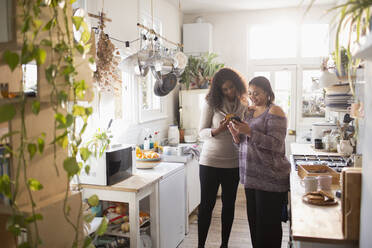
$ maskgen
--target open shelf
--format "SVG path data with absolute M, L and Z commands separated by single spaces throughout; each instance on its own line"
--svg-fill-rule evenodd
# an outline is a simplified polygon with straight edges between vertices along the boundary
M 130 237 L 130 233 L 128 232 L 123 232 L 121 229 L 121 224 L 113 225 L 109 225 L 107 228 L 107 232 L 106 230 L 105 234 L 110 235 L 116 236 L 125 237 L 129 238 Z M 140 231 L 143 232 L 147 230 L 150 226 L 146 223 L 149 223 L 150 222 L 150 218 L 148 218 L 142 223 L 140 227 Z

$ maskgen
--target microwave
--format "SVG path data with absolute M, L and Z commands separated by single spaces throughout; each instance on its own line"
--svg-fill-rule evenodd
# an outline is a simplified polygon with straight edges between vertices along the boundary
M 89 158 L 88 163 L 90 166 L 90 171 L 88 175 L 83 169 L 78 179 L 82 185 L 83 184 L 104 185 L 102 186 L 112 185 L 124 180 L 132 176 L 136 167 L 135 145 L 120 145 L 119 147 L 115 147 L 107 150 L 105 152 L 101 157 L 97 158 L 93 156 Z

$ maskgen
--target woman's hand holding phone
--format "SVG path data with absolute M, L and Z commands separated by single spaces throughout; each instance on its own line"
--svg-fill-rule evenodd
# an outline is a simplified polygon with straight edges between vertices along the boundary
M 233 131 L 234 133 L 237 132 L 239 134 L 245 134 L 249 136 L 250 136 L 251 132 L 251 130 L 248 124 L 248 123 L 241 121 L 237 121 L 239 120 L 232 119 L 229 124 L 229 129 L 231 133 L 231 129 L 235 130 Z M 233 132 L 232 134 L 234 135 Z

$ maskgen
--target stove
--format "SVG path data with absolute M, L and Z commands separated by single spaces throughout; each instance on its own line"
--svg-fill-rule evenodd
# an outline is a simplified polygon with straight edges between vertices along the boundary
M 296 169 L 297 171 L 297 164 L 308 165 L 326 165 L 332 168 L 337 172 L 341 172 L 343 168 L 351 166 L 350 162 L 348 157 L 344 157 L 335 155 L 292 155 L 292 158 Z

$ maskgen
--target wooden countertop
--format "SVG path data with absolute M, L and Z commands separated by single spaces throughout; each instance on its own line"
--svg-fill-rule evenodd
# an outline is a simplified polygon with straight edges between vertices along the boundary
M 326 152 L 321 150 L 317 150 L 312 147 L 311 144 L 305 144 L 295 143 L 291 143 L 291 154 L 294 155 L 325 155 L 342 156 L 342 155 L 336 152 Z
M 304 193 L 304 189 L 300 184 L 301 179 L 298 175 L 293 166 L 292 167 L 292 171 L 290 177 L 290 191 L 291 213 L 291 221 L 292 235 L 294 240 L 305 241 L 334 243 L 345 242 L 343 233 L 342 232 L 342 226 L 341 205 L 340 201 L 336 206 L 318 206 L 307 204 L 302 201 L 302 196 Z M 338 187 L 332 185 L 333 193 Z
M 108 186 L 93 185 L 85 184 L 81 184 L 81 187 L 85 188 L 109 190 L 128 192 L 137 192 L 141 190 L 141 189 L 158 181 L 161 177 L 162 176 L 156 175 L 134 175 L 116 184 Z

